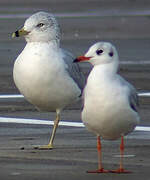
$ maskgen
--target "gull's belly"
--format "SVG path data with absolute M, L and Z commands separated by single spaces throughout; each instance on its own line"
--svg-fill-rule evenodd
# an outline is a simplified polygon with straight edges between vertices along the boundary
M 47 111 L 54 111 L 59 108 L 62 109 L 74 101 L 78 100 L 78 97 L 80 93 L 80 89 L 78 87 L 70 77 L 66 76 L 63 72 L 59 71 L 55 68 L 47 68 L 46 64 L 45 67 L 37 66 L 28 65 L 27 69 L 23 64 L 19 63 L 15 63 L 14 68 L 13 74 L 15 83 L 19 90 L 25 97 L 28 101 L 38 107 L 39 109 Z
M 138 123 L 139 122 L 139 118 L 137 113 L 133 111 L 129 108 L 125 106 L 121 106 L 121 104 L 117 105 L 117 103 L 108 105 L 104 103 L 99 104 L 89 103 L 94 106 L 90 106 L 87 104 L 84 108 L 82 112 L 82 118 L 83 122 L 88 129 L 94 133 L 101 136 L 105 139 L 111 140 L 116 139 L 118 139 L 121 135 L 125 135 L 133 131 L 135 127 Z

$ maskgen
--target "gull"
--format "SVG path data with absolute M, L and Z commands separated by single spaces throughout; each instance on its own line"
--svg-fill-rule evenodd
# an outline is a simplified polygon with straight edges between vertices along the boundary
M 45 111 L 49 112 L 56 111 L 56 119 L 54 120 L 54 124 L 51 137 L 48 145 L 41 146 L 37 146 L 36 148 L 43 149 L 53 149 L 53 143 L 57 127 L 59 123 L 60 118 L 60 114 L 64 108 L 71 104 L 76 103 L 80 99 L 82 91 L 84 84 L 84 76 L 80 69 L 77 65 L 73 63 L 74 58 L 72 54 L 66 50 L 60 48 L 60 31 L 59 26 L 55 18 L 52 14 L 45 12 L 37 12 L 31 16 L 26 20 L 22 29 L 18 30 L 12 34 L 12 37 L 17 37 L 24 36 L 27 43 L 25 47 L 15 61 L 13 71 L 13 75 L 14 81 L 21 94 L 32 104 L 36 107 L 41 111 Z
M 76 62 L 88 62 L 92 64 L 93 68 L 88 77 L 86 85 L 84 91 L 84 105 L 82 113 L 82 120 L 88 130 L 92 132 L 97 135 L 97 140 L 98 162 L 98 169 L 95 171 L 87 171 L 90 173 L 103 173 L 107 172 L 122 173 L 130 172 L 123 168 L 124 142 L 124 136 L 133 131 L 137 124 L 139 123 L 140 119 L 138 112 L 138 102 L 137 93 L 134 87 L 117 73 L 119 62 L 118 54 L 116 49 L 111 43 L 107 42 L 98 42 L 91 46 L 88 51 L 84 56 L 80 56 L 73 61 Z M 121 137 L 120 150 L 120 166 L 117 170 L 113 170 L 109 171 L 104 169 L 102 165 L 101 138 L 105 140 L 115 140 Z

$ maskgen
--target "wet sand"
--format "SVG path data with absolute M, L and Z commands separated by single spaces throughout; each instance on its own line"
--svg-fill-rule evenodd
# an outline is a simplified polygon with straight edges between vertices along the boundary
M 12 72 L 14 60 L 25 45 L 24 39 L 12 39 L 10 34 L 23 25 L 26 16 L 40 10 L 50 11 L 56 14 L 62 30 L 62 39 L 61 46 L 69 50 L 76 56 L 81 55 L 86 52 L 87 48 L 95 42 L 100 40 L 112 42 L 118 48 L 121 63 L 119 72 L 135 86 L 139 92 L 150 91 L 150 65 L 149 61 L 150 53 L 149 49 L 150 45 L 150 40 L 149 1 L 130 1 L 119 3 L 120 1 L 111 0 L 111 2 L 92 0 L 88 2 L 82 1 L 57 0 L 49 2 L 48 0 L 26 2 L 17 0 L 11 1 L 6 0 L 0 2 L 0 82 L 0 94 L 16 94 L 18 91 L 13 83 Z M 56 179 L 65 179 L 69 178 L 74 179 L 97 179 L 101 178 L 106 179 L 134 179 L 149 179 L 150 153 L 150 133 L 146 132 L 136 131 L 126 137 L 126 153 L 131 156 L 125 159 L 125 167 L 133 172 L 130 174 L 117 175 L 115 174 L 87 174 L 86 170 L 96 169 L 97 165 L 96 138 L 84 128 L 60 127 L 58 130 L 55 143 L 55 149 L 51 151 L 47 151 L 33 150 L 32 146 L 34 145 L 47 143 L 49 138 L 49 134 L 52 127 L 41 125 L 31 125 L 0 123 L 0 173 L 2 179 Z M 55 113 L 49 113 L 39 112 L 31 105 L 23 99 L 0 99 L 0 110 L 1 116 L 8 117 L 15 117 L 53 120 L 55 117 Z M 120 159 L 114 156 L 119 153 L 119 140 L 117 141 L 103 141 L 104 167 L 111 169 L 117 168 Z M 140 125 L 150 126 L 149 116 L 150 118 L 150 98 L 140 98 L 140 112 L 142 121 Z M 80 122 L 80 104 L 76 104 L 66 109 L 62 115 L 62 120 Z M 82 72 L 87 76 L 91 68 L 88 64 L 81 64 Z M 90 14 L 94 12 L 101 15 L 94 16 Z M 78 18 L 76 13 L 81 14 Z M 21 18 L 12 17 L 16 15 Z M 85 17 L 84 13 L 88 13 Z

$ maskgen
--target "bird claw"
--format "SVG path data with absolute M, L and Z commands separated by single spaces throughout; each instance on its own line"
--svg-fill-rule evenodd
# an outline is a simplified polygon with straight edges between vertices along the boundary
M 87 171 L 87 173 L 109 173 L 109 170 L 105 170 L 102 168 L 100 169 L 99 169 L 91 171 Z
M 106 170 L 102 168 L 102 169 L 95 170 L 91 171 L 87 171 L 87 173 L 119 173 L 117 174 L 126 173 L 132 173 L 129 171 L 125 170 L 122 168 L 120 168 L 116 170 Z
M 53 149 L 53 145 L 47 144 L 49 145 L 44 145 L 34 146 L 34 149 L 43 150 L 52 150 Z
M 131 173 L 131 171 L 128 171 L 122 168 L 121 168 L 114 170 L 110 170 L 110 173 Z

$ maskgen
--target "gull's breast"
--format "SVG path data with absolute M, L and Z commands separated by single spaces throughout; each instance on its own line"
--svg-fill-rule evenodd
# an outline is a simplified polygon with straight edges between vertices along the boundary
M 76 101 L 81 92 L 77 85 L 75 83 L 72 79 L 65 71 L 65 66 L 62 61 L 60 61 L 54 56 L 46 56 L 46 54 L 42 55 L 43 54 L 40 55 L 36 53 L 27 53 L 23 52 L 17 59 L 15 62 L 14 67 L 13 74 L 14 80 L 16 85 L 20 91 L 27 99 L 30 102 L 39 108 L 45 110 L 54 110 L 57 108 L 62 108 L 71 103 L 73 102 L 71 101 Z

